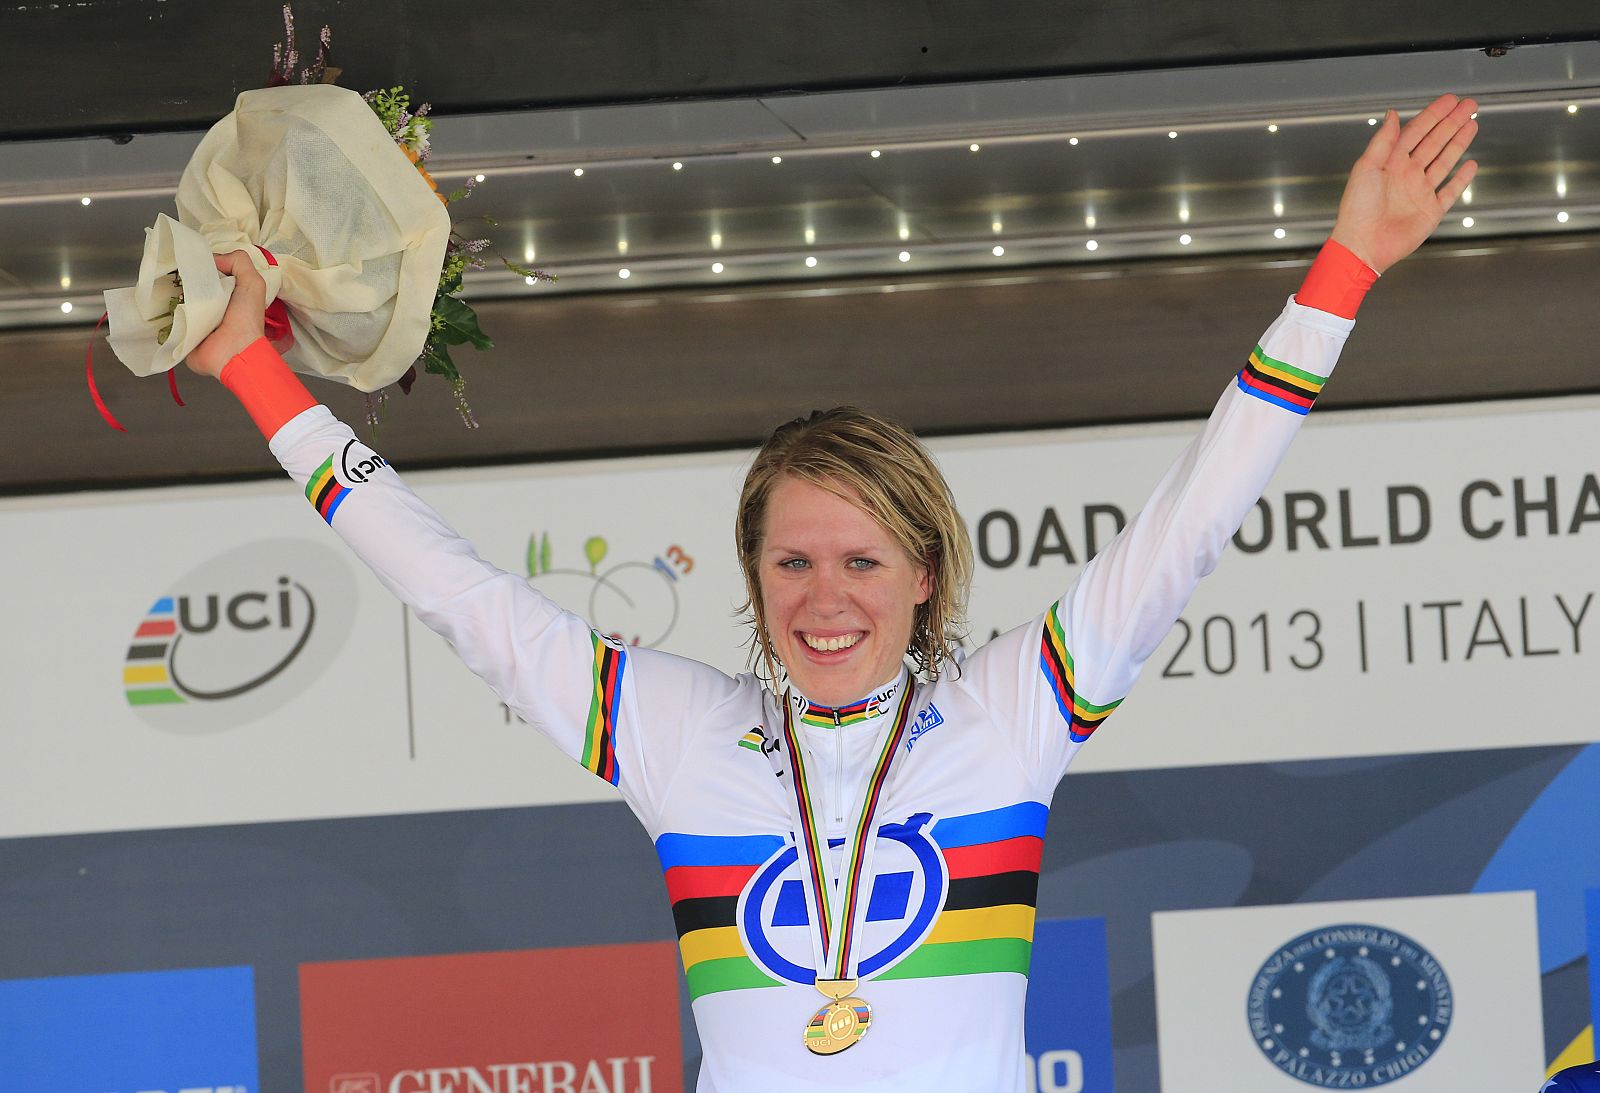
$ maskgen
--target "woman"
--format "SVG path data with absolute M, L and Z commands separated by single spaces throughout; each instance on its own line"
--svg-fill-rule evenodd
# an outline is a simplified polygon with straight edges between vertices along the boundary
M 1455 167 L 1476 130 L 1473 102 L 1444 95 L 1404 127 L 1390 111 L 1351 174 L 1332 236 L 1303 285 L 1225 392 L 1202 433 L 1163 478 L 1144 510 L 1041 617 L 989 643 L 958 667 L 952 660 L 972 560 L 966 536 L 937 467 L 909 432 L 856 410 L 835 410 L 781 427 L 757 455 L 741 495 L 735 533 L 754 625 L 753 656 L 774 688 L 657 651 L 616 646 L 514 576 L 488 566 L 387 468 L 354 481 L 340 467 L 373 454 L 310 397 L 261 338 L 262 283 L 242 253 L 217 259 L 238 281 L 224 323 L 188 360 L 234 389 L 314 506 L 388 586 L 517 712 L 590 770 L 615 785 L 653 837 L 665 873 L 704 1054 L 699 1089 L 783 1091 L 830 1087 L 921 1090 L 1024 1090 L 1023 1009 L 1042 837 L 1052 792 L 1076 751 L 1118 703 L 1262 490 L 1335 362 L 1363 293 L 1379 273 L 1420 245 L 1471 180 L 1476 164 Z

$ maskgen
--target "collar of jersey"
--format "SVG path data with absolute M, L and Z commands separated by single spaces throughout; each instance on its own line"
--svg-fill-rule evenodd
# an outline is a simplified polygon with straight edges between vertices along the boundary
M 791 692 L 790 698 L 797 718 L 802 724 L 823 728 L 845 727 L 873 719 L 891 712 L 902 687 L 907 685 L 908 673 L 903 666 L 894 679 L 852 703 L 836 707 L 815 703 L 797 692 Z

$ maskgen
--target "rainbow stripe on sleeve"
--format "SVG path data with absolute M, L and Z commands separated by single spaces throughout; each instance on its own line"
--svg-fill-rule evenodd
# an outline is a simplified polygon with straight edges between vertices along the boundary
M 994 810 L 939 820 L 930 832 L 945 861 L 950 878 L 945 903 L 923 943 L 881 974 L 864 961 L 861 970 L 863 979 L 884 980 L 931 978 L 967 974 L 1028 973 L 1047 805 L 1025 802 Z M 712 993 L 786 985 L 763 971 L 746 953 L 736 922 L 739 896 L 761 866 L 786 844 L 778 836 L 707 836 L 666 833 L 655 843 L 667 883 L 691 1000 Z
M 1047 612 L 1042 631 L 1040 662 L 1043 673 L 1054 695 L 1062 717 L 1068 724 L 1070 740 L 1081 743 L 1086 740 L 1123 699 L 1102 705 L 1090 704 L 1076 692 L 1073 657 L 1067 648 L 1059 614 L 1060 601 L 1056 601 Z
M 1318 375 L 1270 357 L 1257 344 L 1246 365 L 1237 375 L 1238 386 L 1245 393 L 1301 415 L 1308 414 L 1328 377 Z
M 614 785 L 619 784 L 620 768 L 615 752 L 615 735 L 618 721 L 622 683 L 626 669 L 627 659 L 625 651 L 608 643 L 597 633 L 590 632 L 594 655 L 593 689 L 580 761 L 587 770 Z
M 312 474 L 306 488 L 305 494 L 325 521 L 331 525 L 334 514 L 350 492 L 349 488 L 339 482 L 333 469 L 334 456 L 330 455 L 328 459 Z

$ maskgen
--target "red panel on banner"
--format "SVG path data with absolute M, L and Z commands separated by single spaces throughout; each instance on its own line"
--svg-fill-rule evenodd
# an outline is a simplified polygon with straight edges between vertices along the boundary
M 305 1090 L 313 1093 L 682 1093 L 682 1075 L 677 950 L 673 942 L 303 964 L 299 967 Z

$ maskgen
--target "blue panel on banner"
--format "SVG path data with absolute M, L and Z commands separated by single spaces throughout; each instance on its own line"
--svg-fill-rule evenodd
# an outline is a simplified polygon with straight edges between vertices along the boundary
M 1588 888 L 1585 892 L 1587 931 L 1588 972 L 1590 984 L 1591 1026 L 1600 1029 L 1600 888 Z
M 1535 890 L 1543 972 L 1550 972 L 1594 950 L 1590 926 L 1588 950 L 1583 949 L 1585 930 L 1580 920 L 1577 888 L 1600 882 L 1600 811 L 1593 806 L 1600 793 L 1600 745 L 1591 745 L 1574 757 L 1529 806 L 1499 846 L 1472 890 L 1476 892 Z
M 1027 1051 L 1037 1082 L 1029 1085 L 1040 1093 L 1113 1093 L 1112 1048 L 1106 933 L 1103 918 L 1038 921 L 1035 926 L 1025 1024 Z
M 0 1071 L 9 1090 L 48 1090 L 52 1093 L 170 1093 L 199 1089 L 215 1093 L 258 1093 L 258 1072 L 253 974 L 250 967 L 219 968 L 0 981 Z

